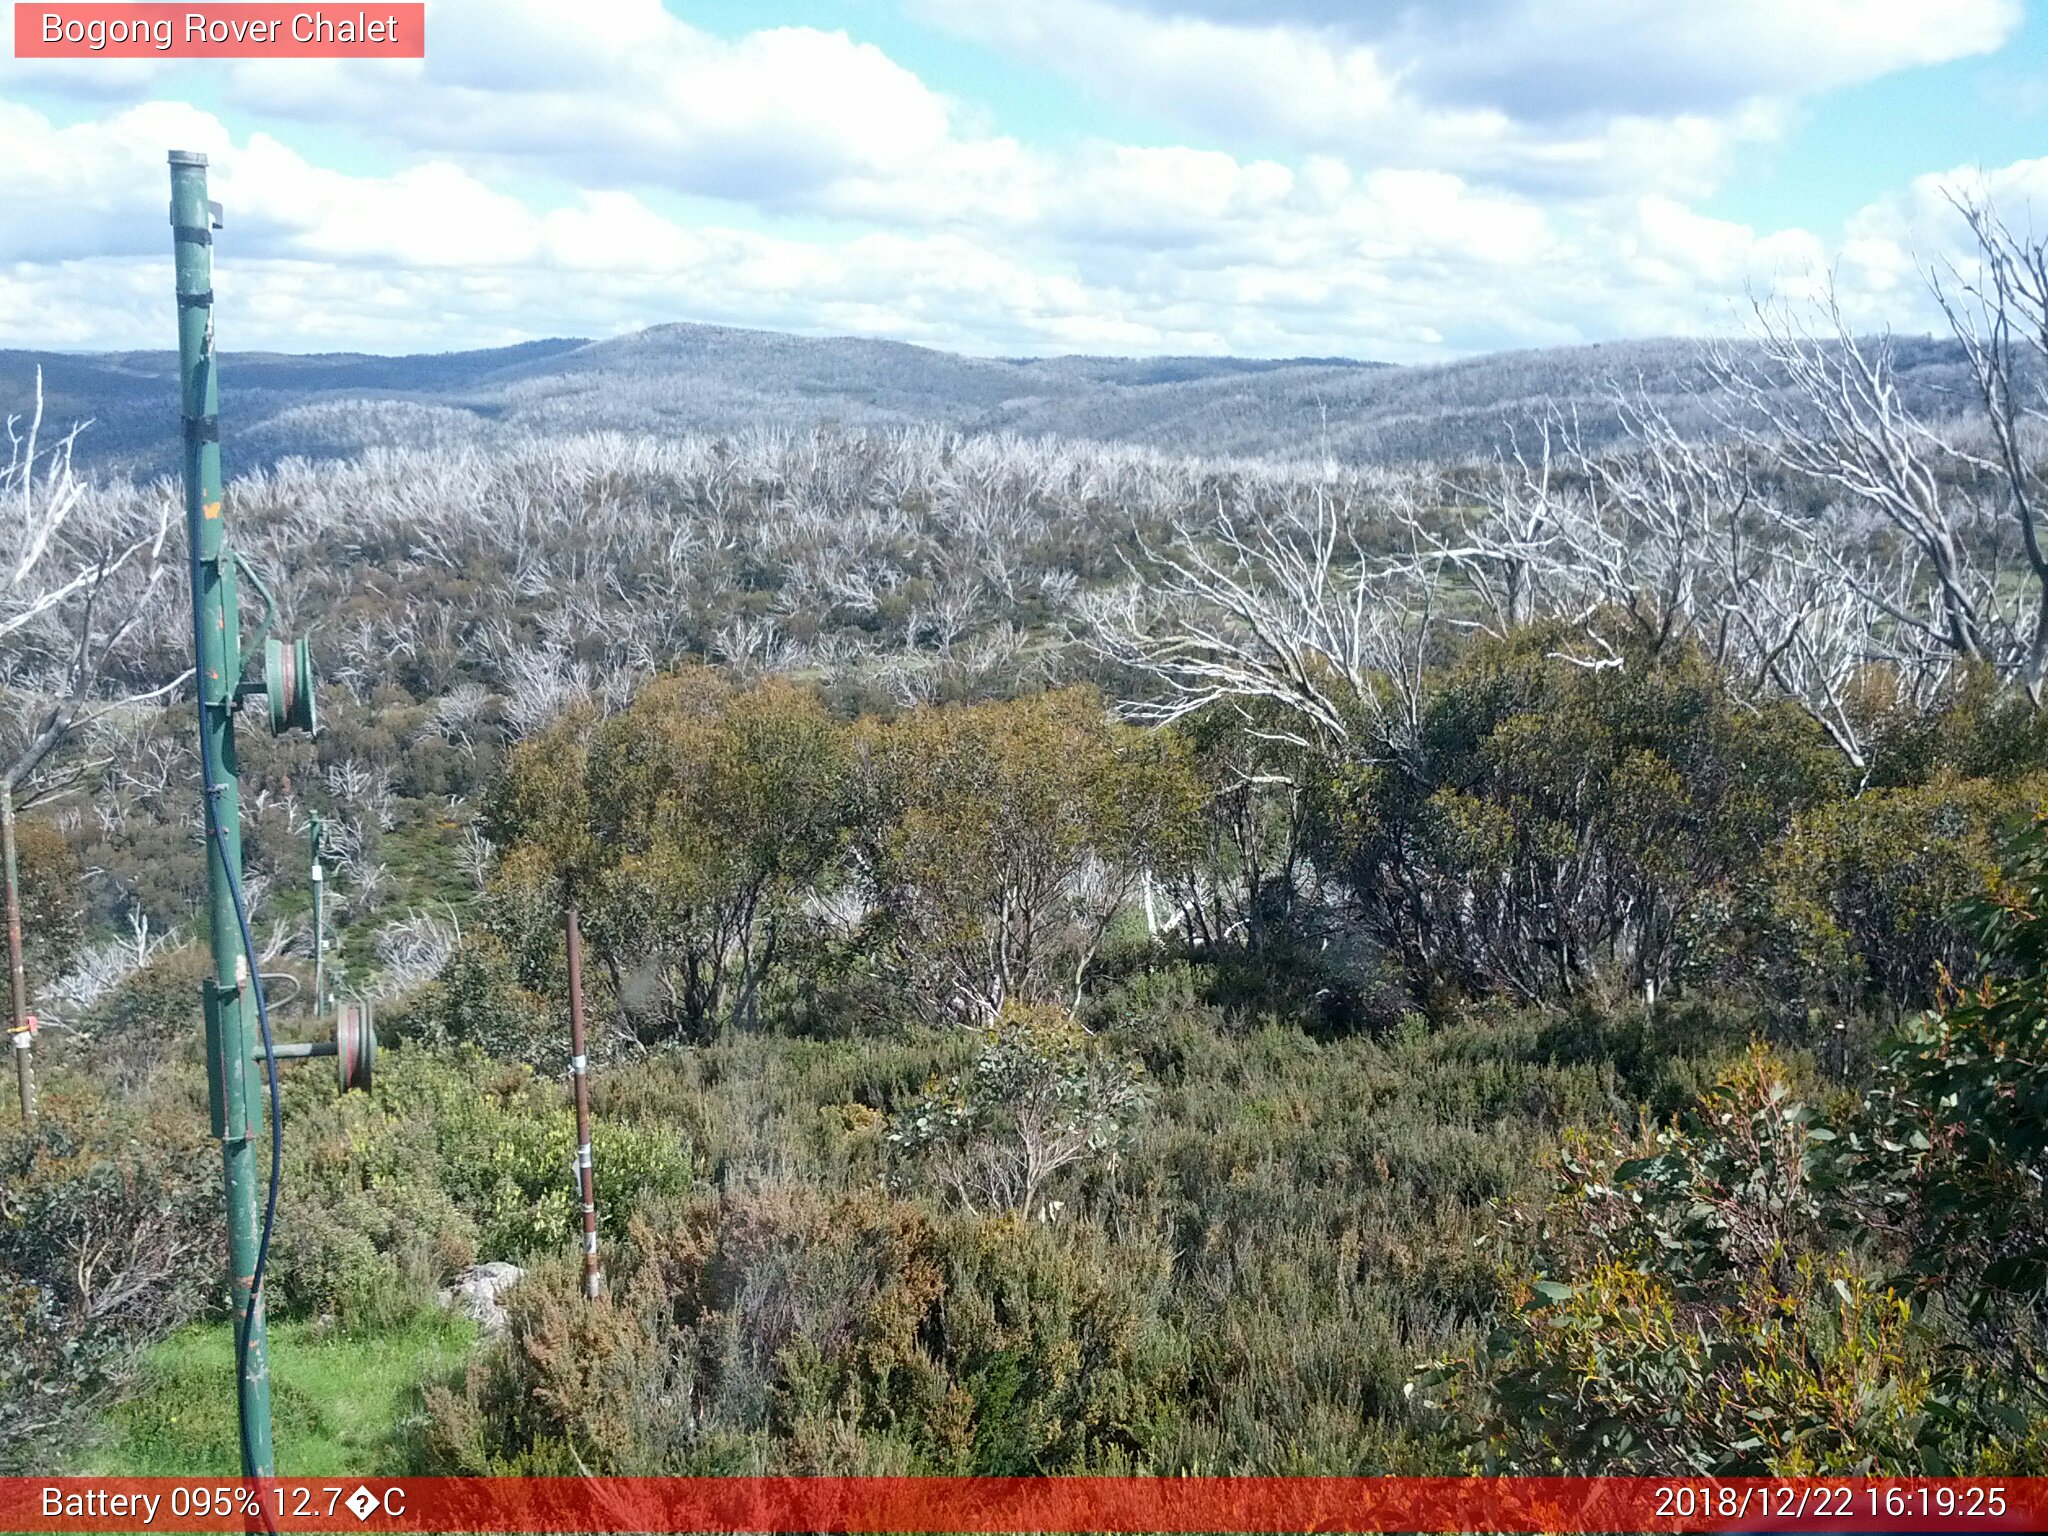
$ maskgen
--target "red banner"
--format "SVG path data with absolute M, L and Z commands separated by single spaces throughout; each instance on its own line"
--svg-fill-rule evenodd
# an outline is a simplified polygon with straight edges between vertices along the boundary
M 2048 1531 L 2048 1477 L 1999 1480 L 1610 1478 L 735 1478 L 445 1479 L 0 1479 L 0 1530 L 19 1532 L 179 1531 L 550 1532 L 1119 1532 L 1843 1532 Z
M 425 49 L 425 3 L 376 3 L 368 4 L 304 5 L 261 3 L 139 4 L 66 3 L 14 5 L 14 51 L 16 58 L 424 58 Z

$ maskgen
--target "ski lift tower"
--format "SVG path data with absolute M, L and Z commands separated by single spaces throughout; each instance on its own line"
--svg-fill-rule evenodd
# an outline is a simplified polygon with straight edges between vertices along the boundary
M 316 728 L 309 652 L 303 638 L 290 646 L 269 635 L 277 606 L 259 575 L 226 542 L 218 423 L 219 387 L 215 341 L 212 245 L 221 210 L 208 199 L 206 156 L 174 150 L 169 156 L 179 342 L 184 492 L 194 606 L 194 642 L 213 973 L 203 984 L 211 1127 L 222 1146 L 231 1296 L 235 1324 L 238 1404 L 244 1476 L 267 1477 L 275 1473 L 261 1280 L 276 1203 L 277 1158 L 281 1134 L 276 1105 L 278 1049 L 271 1032 L 243 890 L 235 716 L 245 698 L 266 694 L 272 731 Z M 246 680 L 237 586 L 244 579 L 262 603 L 263 616 L 249 654 L 262 656 L 261 678 Z M 259 1227 L 258 1134 L 265 1081 L 272 1100 L 268 1190 Z

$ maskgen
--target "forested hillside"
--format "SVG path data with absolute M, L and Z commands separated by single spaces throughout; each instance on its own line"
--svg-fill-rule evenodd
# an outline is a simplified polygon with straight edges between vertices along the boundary
M 535 433 L 735 434 L 764 428 L 857 430 L 929 425 L 977 434 L 1015 434 L 1154 447 L 1171 453 L 1400 464 L 1490 457 L 1561 409 L 1601 442 L 1618 436 L 1617 392 L 1650 400 L 1695 437 L 1724 429 L 1700 401 L 1710 375 L 1697 342 L 1617 343 L 1486 356 L 1426 367 L 1394 367 L 1334 358 L 1243 360 L 1225 357 L 996 359 L 965 357 L 894 343 L 849 338 L 817 339 L 678 323 L 604 341 L 556 340 L 478 352 L 416 357 L 223 355 L 224 401 L 237 425 L 233 462 L 249 470 L 289 457 L 353 456 L 370 447 L 514 449 Z M 0 352 L 0 397 L 25 400 L 40 366 L 56 413 L 96 424 L 80 447 L 85 463 L 146 476 L 175 468 L 175 366 L 171 353 L 71 356 Z M 1912 407 L 1930 416 L 1948 415 L 1970 387 L 1961 351 L 1954 343 L 1907 339 L 1893 344 L 1898 379 Z
M 558 433 L 599 397 L 667 411 L 677 356 L 759 345 L 721 332 L 536 349 L 491 363 L 501 436 L 248 469 L 226 497 L 232 539 L 278 597 L 277 630 L 312 635 L 324 730 L 274 738 L 245 716 L 240 755 L 253 921 L 284 1033 L 309 1036 L 308 830 L 322 816 L 340 989 L 376 1000 L 386 1049 L 370 1094 L 289 1072 L 272 1313 L 309 1341 L 421 1336 L 437 1290 L 478 1259 L 522 1265 L 504 1330 L 428 1377 L 377 1453 L 387 1466 L 453 1472 L 2027 1471 L 2048 1455 L 2043 958 L 2048 568 L 2039 557 L 2038 324 L 1945 349 L 1777 334 L 1652 377 L 1584 420 L 1555 373 L 1440 369 L 1420 396 L 1437 415 L 1543 395 L 1501 456 L 1349 464 L 1288 415 L 1286 457 L 1226 453 L 1231 394 L 1346 381 L 1333 432 L 1387 432 L 1400 374 L 1320 364 L 1256 369 L 944 361 L 958 413 L 1016 411 L 1016 374 L 1052 379 L 1041 422 L 1103 390 L 1210 392 L 1175 419 L 1215 452 L 906 425 Z M 7 786 L 17 804 L 42 1116 L 8 1143 L 0 1238 L 0 1463 L 41 1470 L 88 1461 L 125 1432 L 211 1469 L 233 1442 L 151 1416 L 169 1332 L 223 1312 L 196 991 L 206 935 L 174 488 L 88 476 L 45 424 L 9 470 Z M 565 907 L 584 932 L 606 1295 L 580 1299 L 567 1090 Z M 878 382 L 864 342 L 835 374 L 798 343 L 787 371 L 911 417 L 922 385 Z M 703 366 L 736 412 L 748 366 Z M 2046 313 L 2018 263 L 2009 316 Z M 1963 384 L 1922 409 L 1929 366 Z

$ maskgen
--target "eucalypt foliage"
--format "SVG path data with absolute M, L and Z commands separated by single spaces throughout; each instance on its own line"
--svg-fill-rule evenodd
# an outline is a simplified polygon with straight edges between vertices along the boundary
M 1764 1473 L 2002 1473 L 2039 1465 L 2048 1451 L 2048 836 L 2048 821 L 2038 821 L 2012 842 L 1999 887 L 1964 913 L 1982 949 L 1984 979 L 1899 1029 L 1864 1094 L 1824 1113 L 1801 1097 L 1796 1069 L 1757 1047 L 1720 1086 L 1669 1127 L 1569 1145 L 1545 1205 L 1507 1217 L 1515 1251 L 1538 1259 L 1502 1268 L 1503 1320 L 1474 1352 L 1427 1364 L 1409 1390 L 1427 1410 L 1446 1413 L 1480 1464 L 1507 1471 Z
M 925 1168 L 970 1211 L 1005 1211 L 1052 1221 L 1064 1206 L 1044 1198 L 1055 1176 L 1070 1168 L 1113 1161 L 1144 1098 L 1141 1064 L 1117 1057 L 1061 1007 L 1011 1004 L 985 1029 L 981 1053 L 969 1070 L 927 1083 L 922 1095 L 892 1119 L 888 1141 Z

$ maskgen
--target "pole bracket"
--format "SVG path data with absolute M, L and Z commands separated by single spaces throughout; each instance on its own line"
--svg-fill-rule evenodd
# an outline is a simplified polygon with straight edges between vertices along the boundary
M 186 226 L 179 223 L 176 206 L 174 201 L 170 209 L 170 222 L 178 232 L 178 238 L 185 238 L 185 231 L 191 228 L 197 236 L 197 243 L 211 243 L 210 234 L 200 231 L 197 226 Z M 219 229 L 224 227 L 224 211 L 221 202 L 209 199 L 205 205 L 211 228 Z M 192 165 L 205 166 L 204 156 L 195 160 L 185 161 L 172 160 L 173 165 Z

